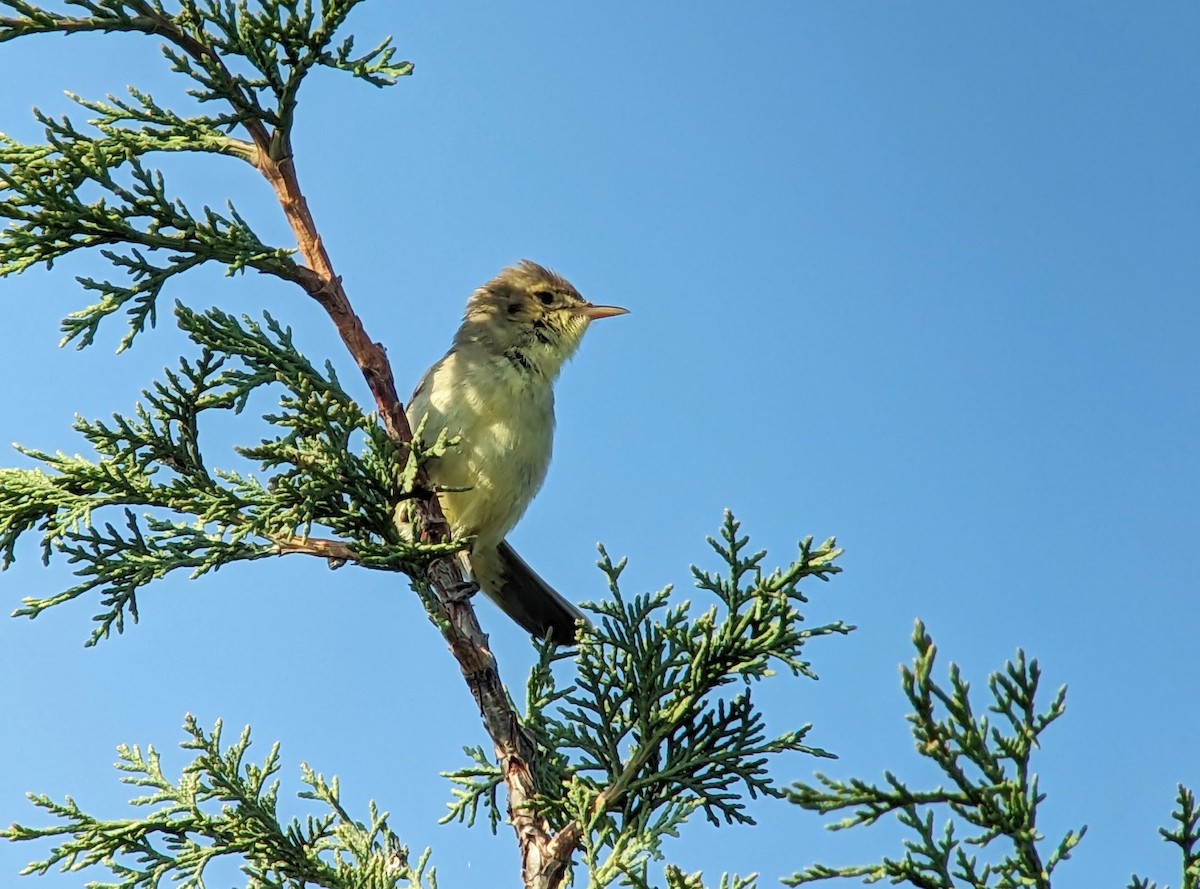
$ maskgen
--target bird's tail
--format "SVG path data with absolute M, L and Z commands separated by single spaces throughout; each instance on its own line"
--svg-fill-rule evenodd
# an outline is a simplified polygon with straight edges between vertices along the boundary
M 576 620 L 588 621 L 579 609 L 569 602 L 535 572 L 506 541 L 502 541 L 496 549 L 484 551 L 476 550 L 472 552 L 471 561 L 475 577 L 481 588 L 510 618 L 535 637 L 543 638 L 549 633 L 554 642 L 561 645 L 575 644 L 576 638 Z

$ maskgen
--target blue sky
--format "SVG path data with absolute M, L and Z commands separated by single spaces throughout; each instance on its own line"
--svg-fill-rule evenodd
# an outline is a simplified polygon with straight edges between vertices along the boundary
M 1180 780 L 1200 790 L 1198 621 L 1200 289 L 1200 7 L 1190 3 L 926 4 L 390 4 L 375 1 L 351 20 L 363 44 L 390 32 L 416 75 L 384 92 L 326 74 L 302 93 L 296 148 L 300 174 L 327 245 L 370 334 L 386 344 L 403 391 L 445 350 L 469 290 L 521 256 L 556 267 L 594 301 L 628 305 L 631 315 L 595 326 L 560 383 L 556 459 L 545 488 L 512 538 L 524 555 L 576 601 L 602 595 L 594 542 L 628 558 L 627 592 L 677 584 L 682 597 L 726 506 L 776 562 L 788 562 L 798 537 L 836 535 L 846 548 L 841 577 L 813 588 L 812 620 L 846 619 L 858 632 L 811 646 L 819 684 L 783 680 L 767 694 L 774 729 L 812 721 L 810 740 L 842 757 L 820 767 L 832 775 L 933 777 L 912 752 L 895 665 L 909 660 L 916 617 L 976 686 L 1019 647 L 1041 662 L 1047 692 L 1068 683 L 1067 716 L 1048 732 L 1036 766 L 1048 798 L 1040 825 L 1050 837 L 1086 823 L 1090 831 L 1055 886 L 1125 886 L 1132 871 L 1178 886 L 1178 859 L 1158 837 Z M 443 886 L 517 885 L 513 838 L 433 826 L 449 793 L 438 772 L 462 764 L 461 746 L 486 740 L 455 667 L 409 592 L 392 578 L 290 558 L 188 582 L 172 579 L 141 596 L 142 623 L 94 650 L 82 649 L 97 604 L 83 601 L 30 621 L 0 621 L 0 823 L 40 821 L 21 795 L 35 789 L 115 817 L 129 795 L 111 768 L 117 743 L 154 743 L 177 769 L 183 714 L 254 728 L 262 749 L 283 740 L 285 789 L 296 789 L 299 761 L 340 776 L 351 806 L 376 798 L 414 849 L 432 845 Z M 127 410 L 160 367 L 175 363 L 181 339 L 166 323 L 118 358 L 116 325 L 85 353 L 56 349 L 58 319 L 85 303 L 71 275 L 101 273 L 95 260 L 80 258 L 1 283 L 0 370 L 5 375 L 0 440 L 74 452 L 71 418 Z M 0 46 L 0 131 L 37 138 L 29 107 L 65 112 L 64 88 L 94 98 L 137 83 L 165 103 L 180 96 L 150 41 L 114 37 L 24 40 Z M 763 887 L 811 862 L 853 863 L 900 852 L 895 830 L 831 836 L 815 817 L 778 803 L 755 806 L 759 829 L 690 828 L 669 852 L 686 870 L 760 872 Z M 330 356 L 365 403 L 369 397 L 318 308 L 276 282 L 206 270 L 172 287 L 168 298 L 283 318 L 310 357 Z M 289 243 L 266 187 L 231 161 L 166 165 L 176 189 L 196 205 L 233 198 L 264 238 Z M 31 546 L 0 583 L 6 609 L 71 584 L 63 566 L 42 569 Z M 533 655 L 519 632 L 487 604 L 479 606 L 510 687 L 520 688 Z M 0 883 L 40 850 L 0 845 Z M 782 780 L 808 778 L 817 764 L 797 757 L 777 763 Z

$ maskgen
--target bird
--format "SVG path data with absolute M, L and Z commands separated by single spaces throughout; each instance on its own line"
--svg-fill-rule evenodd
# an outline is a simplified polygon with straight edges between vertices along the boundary
M 450 350 L 424 374 L 405 410 L 409 421 L 427 447 L 444 431 L 460 441 L 424 464 L 455 537 L 475 537 L 468 556 L 473 578 L 483 592 L 530 635 L 562 645 L 575 644 L 577 621 L 586 619 L 581 611 L 543 580 L 505 540 L 542 486 L 551 460 L 555 422 L 554 385 L 564 364 L 573 356 L 592 321 L 628 313 L 624 307 L 592 304 L 563 276 L 528 259 L 506 268 L 471 294 Z

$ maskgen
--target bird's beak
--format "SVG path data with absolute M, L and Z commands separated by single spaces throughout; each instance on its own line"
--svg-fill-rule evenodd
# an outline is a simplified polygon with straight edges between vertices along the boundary
M 592 320 L 626 314 L 630 311 L 623 307 L 604 305 L 594 305 L 589 303 L 579 308 L 578 313 Z

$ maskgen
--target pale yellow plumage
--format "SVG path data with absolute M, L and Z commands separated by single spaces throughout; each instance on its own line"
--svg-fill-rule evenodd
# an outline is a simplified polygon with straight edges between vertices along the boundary
M 470 488 L 464 491 L 440 493 L 439 499 L 456 535 L 475 535 L 471 565 L 482 590 L 525 629 L 538 637 L 550 632 L 559 643 L 574 640 L 574 620 L 583 616 L 529 568 L 504 541 L 544 482 L 552 453 L 554 422 L 553 384 L 563 364 L 573 355 L 590 321 L 626 312 L 622 308 L 589 304 L 568 281 L 528 260 L 506 269 L 471 296 L 451 350 L 425 374 L 407 409 L 414 428 L 426 416 L 424 438 L 432 441 L 442 429 L 461 438 L 458 448 L 428 464 L 431 479 L 439 486 Z

